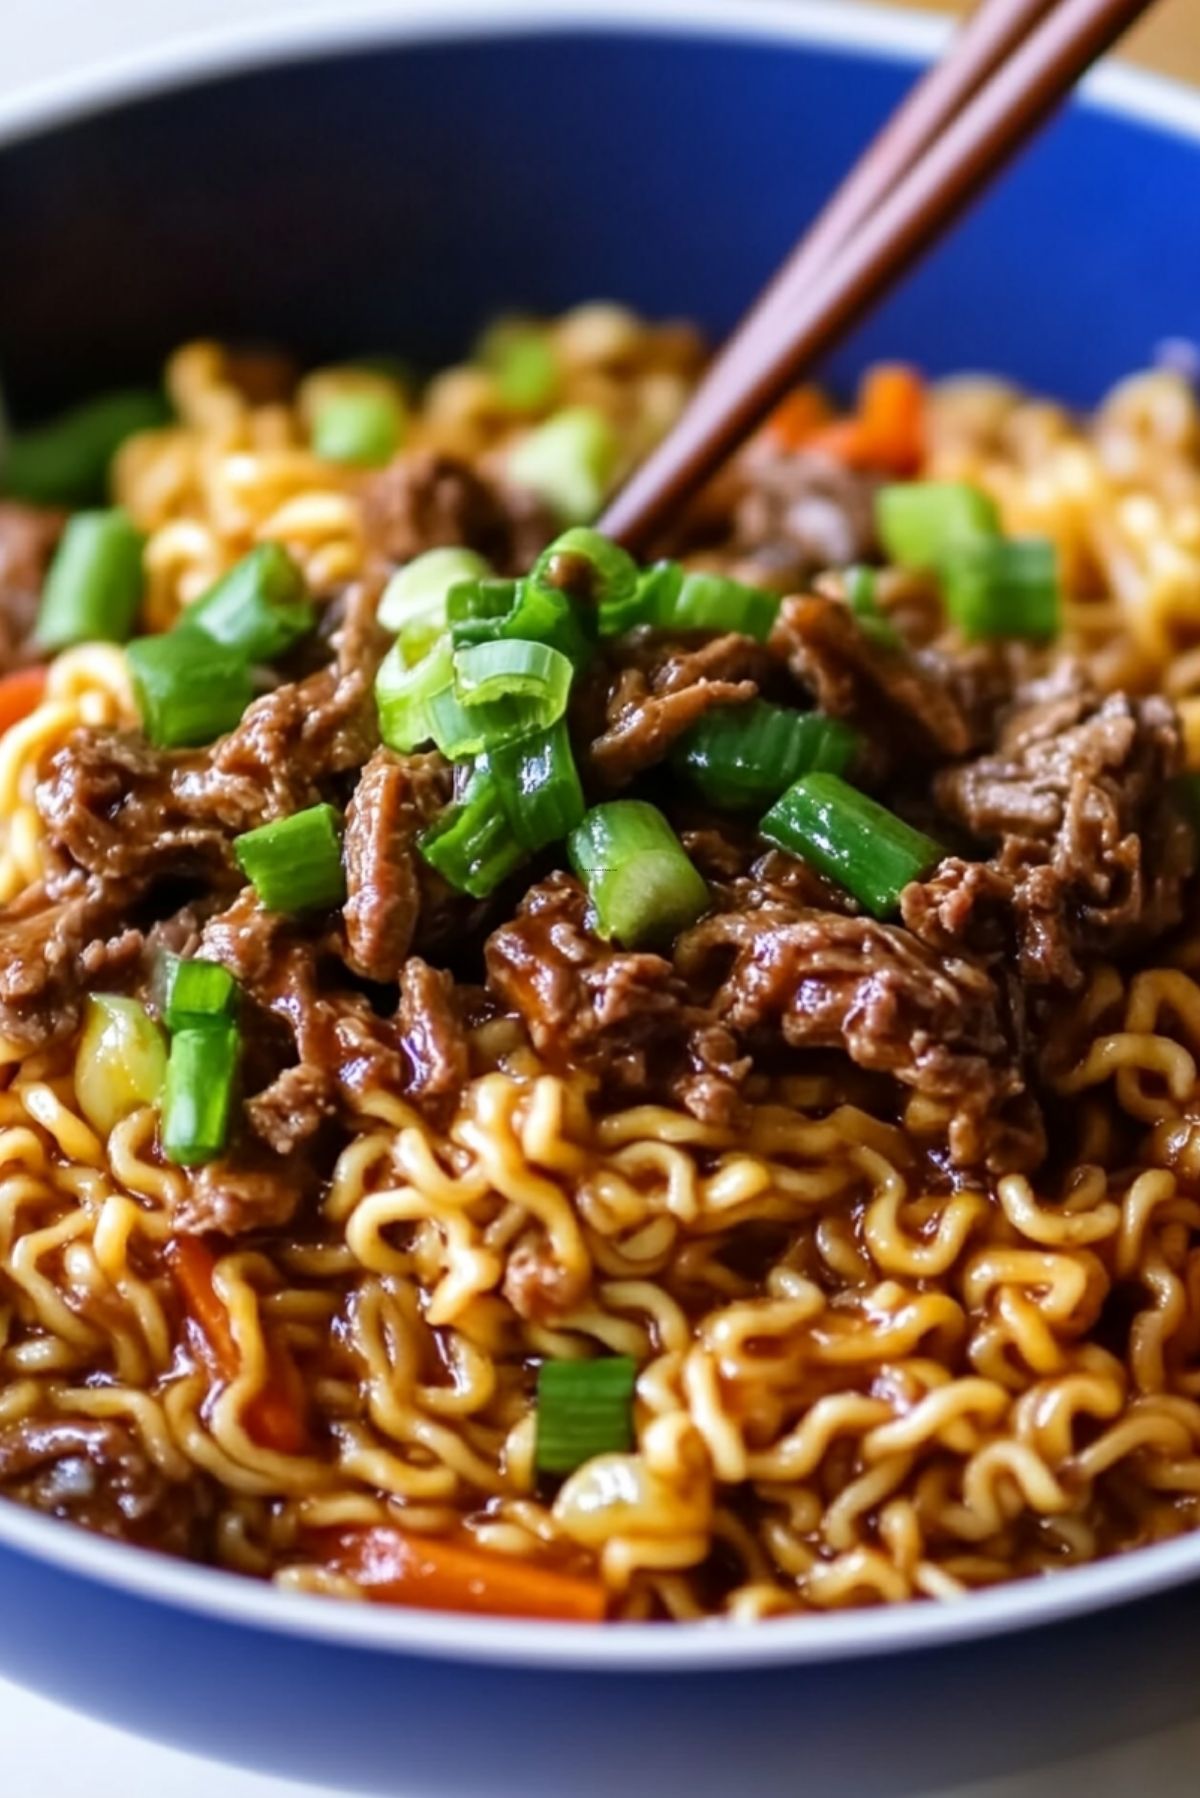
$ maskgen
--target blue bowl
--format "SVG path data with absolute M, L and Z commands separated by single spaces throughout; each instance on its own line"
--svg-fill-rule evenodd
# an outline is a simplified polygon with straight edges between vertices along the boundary
M 193 333 L 277 338 L 317 357 L 395 347 L 427 362 L 454 355 L 486 316 L 515 304 L 550 311 L 585 296 L 614 295 L 649 313 L 688 313 L 717 334 L 729 325 L 937 39 L 935 26 L 849 6 L 739 4 L 736 29 L 707 4 L 596 4 L 569 16 L 546 5 L 483 26 L 444 0 L 435 14 L 382 24 L 350 19 L 230 36 L 0 104 L 0 366 L 16 409 L 27 412 L 157 366 L 167 348 Z M 217 1572 L 175 1565 L 0 1504 L 0 1671 L 164 1740 L 353 1790 L 475 1798 L 482 1792 L 605 1798 L 673 1790 L 897 1798 L 1141 1736 L 1194 1715 L 1200 1640 L 1200 1536 L 965 1602 L 773 1622 L 748 1631 L 716 1626 L 593 1631 L 432 1616 L 292 1597 Z M 1146 359 L 1157 339 L 1196 333 L 1200 272 L 1200 103 L 1164 83 L 1106 71 L 955 237 L 833 363 L 838 378 L 880 353 L 909 355 L 935 370 L 990 367 L 1082 402 Z

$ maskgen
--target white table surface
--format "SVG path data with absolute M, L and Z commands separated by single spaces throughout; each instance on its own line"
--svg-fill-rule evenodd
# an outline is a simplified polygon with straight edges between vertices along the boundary
M 155 1745 L 75 1714 L 0 1680 L 0 1791 L 15 1798 L 80 1798 L 142 1798 L 345 1798 L 330 1790 L 228 1769 Z M 271 20 L 317 9 L 287 0 L 0 0 L 5 33 L 0 68 L 0 95 L 45 82 L 66 71 L 134 54 L 149 46 L 208 32 L 228 20 Z M 1193 1727 L 1037 1778 L 1007 1779 L 932 1798 L 1064 1798 L 1086 1791 L 1088 1798 L 1128 1798 L 1135 1791 L 1149 1798 L 1193 1798 L 1200 1761 L 1200 1721 Z M 479 1798 L 518 1798 L 498 1787 Z M 404 0 L 376 0 L 381 15 Z M 425 1793 L 390 1793 L 387 1798 L 430 1798 Z M 356 11 L 363 12 L 374 0 L 357 0 Z

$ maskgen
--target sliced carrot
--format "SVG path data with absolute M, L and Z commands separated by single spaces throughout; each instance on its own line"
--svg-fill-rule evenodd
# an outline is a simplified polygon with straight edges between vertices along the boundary
M 46 687 L 47 671 L 46 666 L 39 665 L 13 671 L 0 679 L 0 735 L 31 713 L 43 699 Z
M 227 1383 L 237 1377 L 241 1367 L 240 1355 L 227 1312 L 214 1283 L 216 1260 L 200 1238 L 185 1236 L 174 1238 L 167 1249 L 167 1259 L 187 1309 L 202 1333 L 220 1378 Z M 243 1419 L 247 1432 L 259 1446 L 283 1454 L 297 1454 L 310 1446 L 299 1374 L 287 1353 L 276 1344 L 268 1350 L 268 1378 L 246 1406 Z
M 810 384 L 797 387 L 773 410 L 763 428 L 764 432 L 777 447 L 790 451 L 802 448 L 817 430 L 831 419 L 832 413 L 828 400 L 820 388 Z
M 422 1608 L 490 1615 L 584 1622 L 602 1622 L 606 1612 L 606 1593 L 599 1580 L 548 1569 L 522 1558 L 506 1556 L 458 1541 L 406 1534 L 388 1525 L 312 1533 L 324 1565 L 359 1585 L 370 1600 Z
M 859 400 L 859 412 L 866 448 L 876 467 L 898 476 L 911 475 L 919 470 L 924 452 L 925 426 L 925 386 L 917 370 L 902 364 L 883 364 L 869 371 L 863 382 Z

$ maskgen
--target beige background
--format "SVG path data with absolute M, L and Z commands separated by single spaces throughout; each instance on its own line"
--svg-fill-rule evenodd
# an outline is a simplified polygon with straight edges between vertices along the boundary
M 1200 83 L 1200 0 L 1159 0 L 1146 19 L 1129 38 L 1128 53 L 1139 61 L 1163 72 Z M 914 4 L 933 11 L 965 12 L 969 9 L 968 0 L 910 0 Z

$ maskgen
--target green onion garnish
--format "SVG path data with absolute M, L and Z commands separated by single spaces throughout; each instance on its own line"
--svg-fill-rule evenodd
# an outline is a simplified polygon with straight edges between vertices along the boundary
M 593 807 L 568 838 L 569 863 L 586 888 L 595 914 L 597 933 L 630 948 L 663 943 L 699 917 L 710 904 L 708 888 L 661 811 L 649 803 L 635 800 L 618 800 Z
M 199 630 L 212 641 L 243 656 L 249 662 L 272 662 L 315 626 L 316 610 L 309 598 L 303 573 L 281 543 L 266 541 L 247 554 L 181 615 L 177 629 Z
M 510 481 L 537 494 L 566 524 L 587 523 L 599 513 L 618 466 L 620 447 L 614 428 L 605 415 L 592 407 L 578 406 L 558 412 L 523 438 L 508 455 L 506 471 Z
M 457 695 L 465 706 L 474 707 L 505 700 L 529 700 L 531 709 L 536 707 L 536 718 L 531 718 L 532 728 L 544 729 L 561 717 L 566 708 L 573 672 L 570 661 L 562 652 L 543 642 L 504 637 L 470 646 L 455 652 L 454 660 Z
M 431 708 L 435 695 L 452 690 L 454 673 L 450 640 L 443 637 L 422 657 L 410 665 L 405 656 L 402 643 L 395 645 L 383 659 L 376 678 L 375 691 L 382 741 L 391 748 L 406 753 L 434 740 L 434 725 Z
M 186 959 L 173 955 L 163 957 L 160 981 L 162 1019 L 171 1032 L 192 1028 L 201 1028 L 236 1016 L 240 997 L 237 981 L 221 964 L 202 959 Z
M 747 705 L 719 707 L 697 721 L 678 743 L 671 758 L 673 766 L 689 780 L 709 803 L 722 809 L 762 811 L 802 774 L 819 769 L 843 775 L 863 742 L 858 732 L 842 721 L 813 712 L 802 713 L 757 700 Z
M 142 550 L 144 540 L 124 510 L 113 509 L 76 513 L 67 524 L 46 577 L 35 633 L 40 646 L 52 651 L 86 641 L 126 642 L 135 624 L 143 590 Z
M 597 621 L 600 635 L 615 635 L 629 627 L 625 620 L 637 621 L 633 611 L 638 601 L 639 569 L 631 556 L 620 546 L 586 526 L 576 526 L 559 536 L 543 551 L 534 565 L 531 580 L 536 586 L 560 591 L 580 602 Z
M 943 554 L 940 569 L 947 612 L 968 640 L 1027 638 L 1036 640 L 1054 637 L 1060 628 L 1060 614 L 1056 549 L 1049 540 L 981 538 L 952 545 Z
M 430 550 L 418 556 L 390 578 L 380 601 L 377 615 L 380 626 L 397 634 L 419 626 L 435 636 L 445 629 L 447 596 L 456 583 L 486 579 L 491 573 L 490 565 L 484 558 L 468 548 L 447 546 Z
M 312 449 L 317 456 L 328 461 L 365 467 L 382 466 L 392 459 L 402 439 L 405 419 L 398 401 L 384 389 L 362 388 L 332 394 L 321 403 L 312 421 Z
M 566 1475 L 597 1455 L 630 1451 L 634 1443 L 633 1404 L 638 1370 L 635 1361 L 623 1355 L 588 1360 L 543 1362 L 538 1371 L 535 1459 L 539 1473 L 555 1476 Z
M 138 638 L 126 646 L 126 660 L 146 735 L 157 747 L 172 748 L 207 744 L 236 727 L 252 697 L 252 685 L 247 663 L 240 653 L 212 644 L 202 633 L 179 630 L 167 634 Z
M 936 570 L 950 545 L 978 537 L 997 537 L 1001 532 L 996 504 L 984 492 L 963 482 L 915 482 L 883 486 L 875 497 L 876 530 L 891 562 L 906 569 Z
M 513 320 L 500 320 L 485 333 L 476 350 L 476 358 L 493 375 L 502 404 L 513 411 L 539 411 L 553 403 L 559 388 L 558 364 L 547 333 L 543 328 Z
M 172 1039 L 167 1064 L 162 1109 L 161 1135 L 164 1156 L 175 1165 L 195 1166 L 218 1157 L 226 1147 L 240 1048 L 239 1032 L 233 1023 L 211 1023 L 204 1028 L 180 1030 Z
M 158 1103 L 164 1083 L 167 1053 L 162 1032 L 137 1000 L 122 995 L 88 994 L 85 1003 L 83 1025 L 75 1061 L 74 1078 L 75 1093 L 84 1115 L 100 1135 L 106 1138 L 116 1124 L 140 1107 Z
M 485 767 L 474 771 L 460 800 L 447 808 L 417 841 L 420 853 L 454 889 L 477 898 L 487 897 L 524 859 L 525 851 L 518 841 L 493 776 Z
M 451 590 L 447 602 L 447 614 L 455 650 L 505 638 L 523 639 L 555 648 L 568 658 L 574 668 L 584 667 L 594 654 L 593 636 L 587 628 L 593 617 L 574 598 L 556 588 L 539 585 L 533 576 L 523 581 L 479 580 L 460 583 Z
M 641 574 L 636 596 L 625 603 L 607 628 L 610 633 L 640 624 L 676 631 L 736 632 L 763 641 L 768 637 L 779 609 L 779 596 L 720 575 L 701 571 L 689 571 L 672 562 L 660 562 Z
M 814 772 L 797 779 L 763 818 L 759 830 L 766 839 L 801 857 L 823 875 L 840 884 L 874 915 L 882 918 L 894 911 L 904 887 L 927 872 L 945 853 L 937 843 L 832 773 Z
M 585 802 L 565 719 L 561 719 L 549 729 L 499 746 L 477 762 L 477 770 L 489 773 L 516 840 L 529 853 L 565 838 L 580 822 L 585 813 Z
M 284 914 L 329 909 L 344 902 L 345 889 L 339 812 L 330 804 L 318 804 L 288 817 L 267 823 L 235 838 L 233 846 L 236 859 L 266 909 Z
M 900 647 L 902 638 L 880 608 L 877 597 L 878 571 L 861 564 L 847 570 L 844 577 L 844 589 L 846 602 L 858 621 L 861 629 L 876 642 L 887 647 Z
M 161 394 L 147 390 L 128 390 L 100 396 L 35 427 L 13 434 L 0 457 L 0 488 L 8 495 L 37 505 L 73 507 L 101 504 L 105 498 L 110 461 L 125 439 L 138 432 L 163 426 L 170 412 Z

